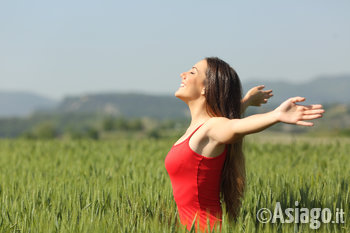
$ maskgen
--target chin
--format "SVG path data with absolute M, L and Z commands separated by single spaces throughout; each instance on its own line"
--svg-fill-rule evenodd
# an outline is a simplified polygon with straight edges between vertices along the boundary
M 179 90 L 175 92 L 174 96 L 182 100 L 184 100 L 184 97 Z
M 179 92 L 180 92 L 180 89 L 179 89 L 173 94 L 177 97 L 181 95 Z
M 178 98 L 182 97 L 181 96 L 178 92 L 175 92 L 174 96 Z

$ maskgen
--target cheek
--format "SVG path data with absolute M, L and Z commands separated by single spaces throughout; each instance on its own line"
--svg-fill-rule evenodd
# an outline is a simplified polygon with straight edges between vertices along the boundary
M 189 91 L 197 93 L 201 92 L 203 85 L 203 81 L 198 77 L 195 77 L 188 79 L 186 83 L 186 87 Z
M 188 80 L 188 84 L 189 84 L 194 87 L 200 87 L 202 85 L 202 81 L 200 79 L 196 77 L 197 78 L 190 79 Z

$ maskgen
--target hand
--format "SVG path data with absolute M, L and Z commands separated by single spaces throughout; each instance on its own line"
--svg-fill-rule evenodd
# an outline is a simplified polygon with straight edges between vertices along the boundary
M 268 90 L 264 91 L 262 90 L 265 86 L 263 85 L 259 85 L 261 86 L 256 86 L 250 89 L 247 93 L 243 99 L 243 101 L 247 103 L 247 105 L 252 106 L 261 106 L 261 104 L 263 104 L 267 103 L 268 99 L 273 96 L 272 91 L 273 90 Z
M 290 98 L 282 103 L 279 107 L 277 107 L 274 111 L 277 115 L 277 120 L 286 123 L 299 125 L 306 126 L 313 126 L 313 123 L 304 121 L 305 120 L 311 120 L 316 119 L 322 117 L 322 113 L 324 112 L 324 109 L 322 109 L 322 105 L 318 104 L 312 105 L 299 105 L 295 103 L 297 102 L 301 102 L 305 100 L 305 98 L 303 97 L 292 97 L 294 98 Z

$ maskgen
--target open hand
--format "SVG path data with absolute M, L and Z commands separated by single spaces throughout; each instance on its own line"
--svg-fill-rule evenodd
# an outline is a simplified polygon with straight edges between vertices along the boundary
M 242 100 L 247 101 L 248 105 L 251 106 L 261 106 L 261 104 L 263 104 L 267 103 L 268 99 L 273 96 L 272 91 L 273 90 L 262 90 L 265 86 L 263 85 L 259 85 L 261 86 L 256 86 L 250 89 Z
M 324 111 L 321 104 L 309 105 L 299 105 L 295 103 L 305 101 L 305 97 L 292 97 L 294 98 L 290 98 L 282 103 L 279 107 L 274 110 L 276 112 L 278 120 L 285 123 L 300 125 L 305 126 L 313 126 L 313 123 L 304 121 L 305 120 L 311 120 L 316 119 L 322 117 L 322 114 Z

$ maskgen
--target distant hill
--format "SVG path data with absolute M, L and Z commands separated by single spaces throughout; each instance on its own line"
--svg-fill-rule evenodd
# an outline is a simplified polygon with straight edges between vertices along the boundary
M 254 86 L 260 84 L 264 84 L 266 90 L 271 89 L 273 90 L 274 96 L 270 100 L 270 104 L 275 105 L 280 103 L 286 99 L 290 97 L 297 96 L 301 96 L 306 98 L 305 104 L 316 103 L 326 104 L 337 103 L 341 103 L 343 104 L 350 103 L 350 75 L 328 76 L 319 77 L 304 83 L 293 84 L 285 82 L 281 82 L 257 81 L 250 81 L 242 84 L 245 91 Z
M 144 94 L 131 93 L 127 94 L 115 93 L 106 93 L 102 94 L 91 94 L 78 97 L 67 97 L 58 105 L 55 111 L 62 113 L 65 112 L 95 112 L 117 116 L 136 117 L 144 116 L 156 118 L 181 118 L 189 116 L 189 111 L 186 104 L 175 97 L 170 95 L 156 96 Z
M 78 97 L 66 97 L 55 110 L 59 112 L 97 112 L 115 115 L 123 115 L 129 117 L 135 117 L 144 116 L 164 118 L 171 118 L 188 117 L 190 113 L 186 104 L 172 95 L 155 96 L 148 94 L 138 94 L 134 93 L 126 94 L 109 93 L 109 94 L 98 93 L 96 94 L 91 94 Z M 274 108 L 289 97 L 298 96 L 302 96 L 306 98 L 305 104 L 317 103 L 326 104 L 338 103 L 343 104 L 350 104 L 350 75 L 344 75 L 335 77 L 320 77 L 305 83 L 295 84 L 284 82 L 272 82 L 252 81 L 243 83 L 244 93 L 250 88 L 262 83 L 267 87 L 264 89 L 272 89 L 274 94 L 267 105 L 262 108 L 251 108 L 251 111 L 265 111 Z
M 75 112 L 80 113 L 97 112 L 102 114 L 119 115 L 127 117 L 136 117 L 145 116 L 159 118 L 177 118 L 189 117 L 189 111 L 187 105 L 172 95 L 168 95 L 158 96 L 150 94 L 128 93 L 130 94 L 114 93 L 97 93 L 80 96 L 74 96 L 66 97 L 58 103 L 54 100 L 31 93 L 19 92 L 6 92 L 0 91 L 0 117 L 5 117 L 14 116 L 21 117 L 26 116 L 34 112 L 63 113 L 71 113 Z M 319 77 L 313 80 L 304 83 L 294 84 L 285 82 L 267 81 L 255 81 L 243 82 L 244 94 L 249 88 L 263 83 L 267 89 L 272 89 L 274 94 L 267 105 L 261 108 L 251 108 L 250 111 L 263 111 L 273 108 L 289 97 L 298 96 L 302 96 L 306 98 L 305 104 L 315 103 L 328 104 L 336 103 L 345 104 L 350 104 L 350 75 L 328 76 Z
M 40 109 L 52 109 L 56 107 L 57 101 L 53 100 L 49 98 L 38 95 L 34 93 L 17 91 L 0 91 L 0 117 L 26 116 Z
M 157 95 L 134 93 L 94 93 L 78 96 L 68 96 L 59 102 L 31 93 L 18 92 L 14 93 L 0 92 L 0 137 L 8 137 L 12 138 L 22 135 L 35 135 L 41 133 L 49 135 L 83 135 L 95 132 L 103 133 L 103 129 L 112 125 L 117 129 L 128 127 L 135 128 L 141 122 L 149 130 L 153 127 L 164 127 L 168 129 L 181 122 L 189 121 L 190 113 L 186 104 L 172 95 Z M 314 132 L 336 135 L 340 134 L 350 136 L 350 98 L 349 94 L 350 84 L 350 76 L 341 77 L 321 77 L 303 84 L 293 84 L 281 82 L 263 82 L 259 81 L 243 83 L 244 92 L 253 86 L 263 84 L 269 89 L 273 89 L 274 95 L 269 102 L 261 107 L 250 107 L 244 116 L 269 111 L 286 99 L 293 96 L 303 96 L 307 98 L 305 104 L 312 103 L 322 103 L 327 112 L 322 119 L 317 120 L 317 126 L 310 129 L 284 124 L 276 124 L 268 130 L 273 130 L 291 133 Z M 139 121 L 134 118 L 143 119 Z

